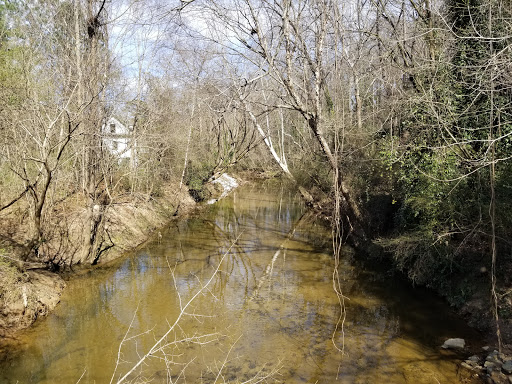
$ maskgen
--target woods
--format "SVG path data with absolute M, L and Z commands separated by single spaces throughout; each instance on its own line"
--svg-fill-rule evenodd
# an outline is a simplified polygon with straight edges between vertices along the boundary
M 22 262 L 42 262 L 53 268 L 78 263 L 97 263 L 114 244 L 108 230 L 108 215 L 118 202 L 128 199 L 158 199 L 170 186 L 179 191 L 185 186 L 197 202 L 209 198 L 204 184 L 227 170 L 248 170 L 270 173 L 284 172 L 316 200 L 333 220 L 334 236 L 362 248 L 371 241 L 383 249 L 382 254 L 415 283 L 441 291 L 452 304 L 460 306 L 475 296 L 486 303 L 483 316 L 492 316 L 497 324 L 510 322 L 512 261 L 510 257 L 512 152 L 511 57 L 511 5 L 503 0 L 355 0 L 348 2 L 327 0 L 109 1 L 104 0 L 34 1 L 1 0 L 0 4 L 0 266 L 11 265 L 12 247 L 20 248 Z M 129 126 L 130 160 L 121 159 L 105 145 L 111 116 Z

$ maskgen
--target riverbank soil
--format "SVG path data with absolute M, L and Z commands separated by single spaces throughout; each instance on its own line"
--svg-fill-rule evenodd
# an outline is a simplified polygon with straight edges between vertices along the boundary
M 81 195 L 73 195 L 58 204 L 54 204 L 46 238 L 39 248 L 37 256 L 28 246 L 31 229 L 28 215 L 29 207 L 21 203 L 12 209 L 1 212 L 0 219 L 0 337 L 9 337 L 19 330 L 28 327 L 38 318 L 45 315 L 56 306 L 66 284 L 58 272 L 72 270 L 76 264 L 87 264 L 92 261 L 80 258 L 84 240 L 86 216 L 85 203 Z M 176 184 L 163 188 L 160 197 L 150 197 L 137 194 L 122 194 L 113 197 L 115 202 L 105 209 L 105 228 L 107 236 L 101 255 L 95 263 L 102 264 L 113 260 L 145 241 L 149 235 L 169 221 L 172 217 L 185 215 L 196 206 L 184 185 L 180 191 Z
M 30 326 L 36 319 L 49 313 L 58 304 L 62 292 L 66 284 L 62 278 L 57 274 L 44 270 L 28 270 L 22 271 L 13 264 L 2 260 L 0 266 L 0 337 L 7 337 L 19 330 Z

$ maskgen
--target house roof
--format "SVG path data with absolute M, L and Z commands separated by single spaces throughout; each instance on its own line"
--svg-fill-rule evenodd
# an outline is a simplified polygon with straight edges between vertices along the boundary
M 128 127 L 116 118 L 114 117 L 109 117 L 106 121 L 102 128 L 104 136 L 109 137 L 124 138 L 122 137 L 129 138 L 132 133 L 132 129 L 128 125 Z M 109 128 L 111 124 L 115 124 L 116 127 L 115 132 L 111 132 Z
M 106 121 L 107 124 L 116 123 L 114 124 L 119 125 L 126 128 L 127 126 L 127 125 L 123 123 L 118 119 L 116 117 L 110 116 Z

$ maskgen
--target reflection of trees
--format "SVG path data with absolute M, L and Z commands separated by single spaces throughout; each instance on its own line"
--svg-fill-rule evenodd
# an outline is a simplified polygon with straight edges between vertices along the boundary
M 105 341 L 113 345 L 112 355 L 133 317 L 133 334 L 144 333 L 125 349 L 123 358 L 134 363 L 139 357 L 136 352 L 145 353 L 167 329 L 167 321 L 172 322 L 179 312 L 179 294 L 184 301 L 193 296 L 213 274 L 212 282 L 188 309 L 189 316 L 184 317 L 177 332 L 166 340 L 166 345 L 178 356 L 173 361 L 183 363 L 200 354 L 207 357 L 188 366 L 191 372 L 204 373 L 203 380 L 216 377 L 218 370 L 206 370 L 205 364 L 221 363 L 236 337 L 243 333 L 243 339 L 234 346 L 230 356 L 241 356 L 227 363 L 224 372 L 239 379 L 255 373 L 263 363 L 284 359 L 283 377 L 304 377 L 311 382 L 325 382 L 326 377 L 336 377 L 338 356 L 332 345 L 331 338 L 339 310 L 328 270 L 333 266 L 328 229 L 316 224 L 286 197 L 261 202 L 266 196 L 248 193 L 237 197 L 236 207 L 227 199 L 208 211 L 204 218 L 193 217 L 170 226 L 159 240 L 149 244 L 136 255 L 121 262 L 110 271 L 97 271 L 93 280 L 84 279 L 83 286 L 76 288 L 74 295 L 80 299 L 80 305 L 69 305 L 63 309 L 66 319 L 48 318 L 48 330 L 57 334 L 51 354 L 47 345 L 41 342 L 38 351 L 47 367 L 58 368 L 73 355 L 89 367 L 103 367 L 111 373 L 114 368 L 99 360 L 104 354 Z M 385 377 L 394 378 L 404 364 L 428 363 L 433 358 L 427 343 L 422 341 L 417 327 L 433 328 L 428 322 L 432 314 L 414 306 L 414 297 L 399 287 L 391 288 L 378 271 L 372 273 L 344 258 L 340 267 L 343 290 L 350 299 L 347 306 L 346 349 L 351 356 L 343 358 L 340 373 L 343 379 L 373 379 L 377 370 Z M 156 362 L 145 367 L 146 372 L 167 372 Z M 105 381 L 99 371 L 86 376 L 87 380 Z M 420 357 L 413 349 L 419 345 L 426 346 Z M 203 335 L 211 335 L 213 342 L 206 344 Z M 174 338 L 188 341 L 173 346 Z M 236 236 L 240 236 L 235 245 L 229 248 Z M 174 268 L 174 280 L 168 267 Z M 83 322 L 82 317 L 96 320 Z

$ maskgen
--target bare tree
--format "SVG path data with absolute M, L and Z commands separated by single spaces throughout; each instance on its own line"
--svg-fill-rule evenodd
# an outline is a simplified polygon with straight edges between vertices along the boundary
M 248 69 L 246 81 L 248 86 L 264 76 L 272 82 L 276 103 L 265 108 L 280 108 L 294 111 L 302 116 L 322 151 L 331 169 L 339 173 L 340 165 L 329 143 L 329 126 L 326 118 L 328 87 L 327 81 L 330 67 L 327 51 L 333 29 L 329 16 L 334 10 L 331 3 L 327 1 L 296 2 L 286 1 L 274 2 L 245 0 L 232 3 L 215 2 L 208 6 L 209 16 L 215 19 L 217 24 L 211 27 L 203 36 L 222 45 L 226 51 L 226 55 L 235 55 Z M 366 241 L 366 235 L 362 226 L 362 215 L 344 180 L 342 173 L 337 179 L 340 187 L 344 216 L 354 235 L 361 240 Z M 253 100 L 251 104 L 262 105 L 260 100 Z M 253 116 L 258 115 L 250 107 Z M 250 100 L 244 99 L 247 107 Z

